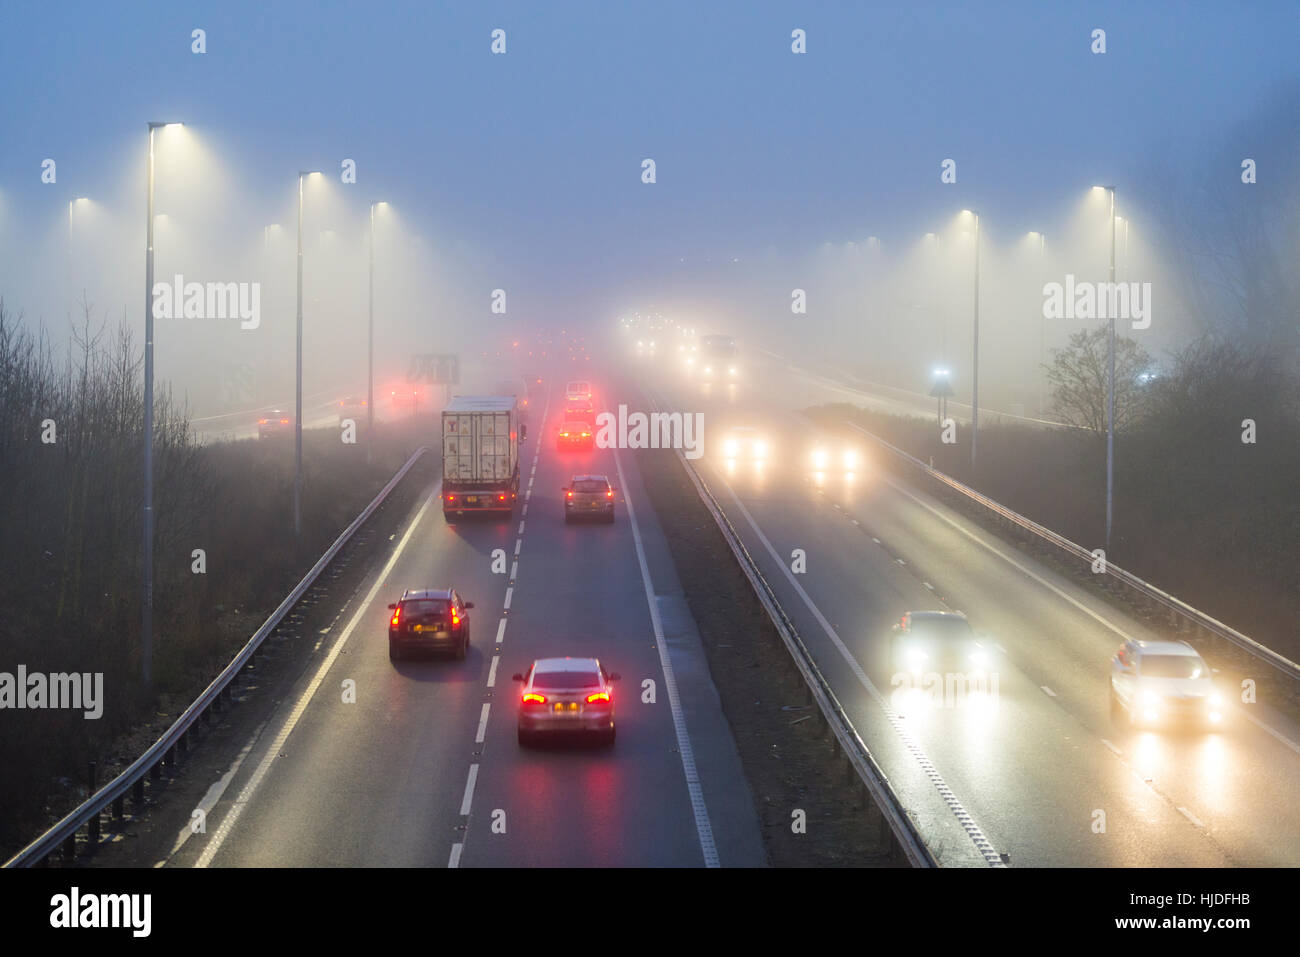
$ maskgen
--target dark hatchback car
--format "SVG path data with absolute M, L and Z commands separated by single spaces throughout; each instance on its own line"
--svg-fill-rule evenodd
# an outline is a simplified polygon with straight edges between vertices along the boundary
M 391 660 L 398 660 L 410 651 L 439 652 L 451 652 L 458 660 L 466 657 L 470 642 L 470 627 L 466 610 L 474 607 L 473 603 L 464 601 L 454 589 L 407 589 L 397 603 L 390 603 L 388 608 L 393 612 L 389 627 L 389 655 Z
M 615 491 L 605 475 L 577 475 L 572 478 L 569 485 L 563 487 L 566 523 L 582 518 L 599 519 L 607 523 L 613 523 L 615 519 Z

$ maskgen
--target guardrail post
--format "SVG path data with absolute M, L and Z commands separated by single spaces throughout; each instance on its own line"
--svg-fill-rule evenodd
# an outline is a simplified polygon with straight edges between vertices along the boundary
M 97 811 L 90 819 L 88 823 L 88 844 L 90 848 L 94 848 L 98 845 L 100 837 L 100 815 Z M 88 794 L 93 795 L 97 789 L 97 766 L 95 761 L 91 760 L 88 765 Z
M 112 819 L 116 822 L 121 822 L 124 818 L 124 797 L 119 796 L 112 803 Z
M 169 772 L 173 769 L 175 761 L 175 746 L 167 749 L 163 758 L 163 762 L 168 770 Z
M 144 804 L 144 777 L 142 776 L 134 782 L 132 789 L 132 799 L 137 809 L 142 808 Z
M 151 766 L 149 774 L 152 780 L 157 781 L 161 778 L 162 761 L 158 761 Z
M 75 831 L 63 842 L 61 851 L 64 861 L 71 861 L 75 860 L 76 854 L 76 836 Z

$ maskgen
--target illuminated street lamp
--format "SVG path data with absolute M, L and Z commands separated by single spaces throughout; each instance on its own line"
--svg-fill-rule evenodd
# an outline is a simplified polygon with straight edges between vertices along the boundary
M 297 283 L 296 330 L 296 381 L 295 404 L 295 467 L 294 490 L 294 529 L 296 537 L 301 535 L 301 490 L 302 478 L 301 469 L 302 447 L 302 338 L 303 316 L 303 248 L 302 233 L 303 211 L 303 181 L 306 176 L 320 175 L 320 171 L 300 171 L 298 175 L 298 192 Z
M 1110 208 L 1110 248 L 1109 281 L 1107 295 L 1109 322 L 1108 349 L 1107 443 L 1105 545 L 1109 549 L 1111 542 L 1113 507 L 1114 412 L 1115 390 L 1115 344 L 1116 328 L 1115 319 L 1116 239 L 1115 186 L 1097 186 L 1093 190 L 1103 190 L 1109 192 Z
M 367 449 L 367 464 L 372 463 L 373 447 L 373 410 L 374 406 L 373 391 L 373 339 L 374 317 L 375 208 L 389 205 L 384 201 L 370 203 L 369 293 L 368 352 L 367 421 L 366 439 Z
M 142 684 L 147 689 L 151 686 L 152 676 L 153 545 L 154 516 L 153 511 L 153 446 L 154 334 L 153 298 L 154 272 L 155 131 L 160 128 L 179 127 L 180 123 L 148 122 L 146 277 L 143 419 L 143 486 L 141 672 Z
M 979 212 L 972 210 L 964 210 L 963 214 L 972 216 L 974 220 L 974 297 L 973 320 L 973 384 L 971 462 L 972 480 L 974 479 L 977 463 L 978 418 L 979 336 Z

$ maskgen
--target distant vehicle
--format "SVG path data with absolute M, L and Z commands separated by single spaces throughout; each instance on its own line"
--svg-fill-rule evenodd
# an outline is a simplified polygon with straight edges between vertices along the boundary
M 585 380 L 575 380 L 567 383 L 566 388 L 566 400 L 589 400 L 593 398 L 593 393 L 589 382 Z
M 563 487 L 564 496 L 565 523 L 584 517 L 601 518 L 609 524 L 615 521 L 615 492 L 606 475 L 575 475 L 567 486 Z
M 723 335 L 708 335 L 700 340 L 700 358 L 696 365 L 704 379 L 712 381 L 736 381 L 739 376 L 738 351 L 734 337 Z
M 566 401 L 564 412 L 564 421 L 572 421 L 583 422 L 594 428 L 596 417 L 594 405 L 589 399 L 574 399 Z
M 966 617 L 961 613 L 937 611 L 908 611 L 893 628 L 892 661 L 895 669 L 916 674 L 936 672 L 980 673 L 989 665 L 988 652 L 978 640 Z
M 722 442 L 723 455 L 728 459 L 747 459 L 757 461 L 767 460 L 770 451 L 766 442 L 757 430 L 751 427 L 737 426 L 727 431 Z
M 359 426 L 366 421 L 367 401 L 363 396 L 350 395 L 340 400 L 338 415 L 340 425 L 345 419 L 352 418 Z
M 389 604 L 388 608 L 393 612 L 389 626 L 389 658 L 398 661 L 406 652 L 414 650 L 430 652 L 449 651 L 459 660 L 466 657 L 470 643 L 470 625 L 466 610 L 474 607 L 473 602 L 465 602 L 454 589 L 406 589 L 398 602 Z
M 823 446 L 818 446 L 813 449 L 810 455 L 811 466 L 818 471 L 824 471 L 830 469 L 841 469 L 846 472 L 852 472 L 857 470 L 861 464 L 862 458 L 861 453 L 855 448 L 845 448 L 836 453 Z
M 292 432 L 292 418 L 285 412 L 279 409 L 274 409 L 260 418 L 258 424 L 258 434 L 259 440 L 272 438 Z
M 515 673 L 512 679 L 523 682 L 517 725 L 518 744 L 529 746 L 541 735 L 576 733 L 596 736 L 605 743 L 612 744 L 616 738 L 613 683 L 621 679 L 617 673 L 607 673 L 596 658 L 553 657 L 535 660 L 526 674 Z
M 590 450 L 594 448 L 594 436 L 591 426 L 584 422 L 574 421 L 565 421 L 560 428 L 557 437 L 557 451 Z
M 407 389 L 390 390 L 390 402 L 395 411 L 409 411 L 413 414 L 418 412 L 421 397 L 418 390 Z
M 496 513 L 510 516 L 514 509 L 519 487 L 518 443 L 526 434 L 514 396 L 454 396 L 442 412 L 443 471 L 442 500 L 444 517 L 448 522 L 467 513 Z
M 1131 726 L 1139 727 L 1171 727 L 1179 725 L 1220 726 L 1224 718 L 1224 700 L 1213 686 L 1212 671 L 1196 650 L 1184 641 L 1147 641 L 1134 639 L 1124 643 L 1113 658 L 1110 679 L 1110 712 L 1112 720 L 1119 720 L 1126 712 Z

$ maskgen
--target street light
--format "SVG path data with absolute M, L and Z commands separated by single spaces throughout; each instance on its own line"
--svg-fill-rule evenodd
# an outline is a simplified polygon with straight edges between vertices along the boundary
M 1110 207 L 1110 255 L 1107 299 L 1109 322 L 1108 350 L 1107 440 L 1105 545 L 1108 550 L 1111 542 L 1113 507 L 1114 412 L 1115 388 L 1115 338 L 1116 334 L 1115 315 L 1116 241 L 1115 186 L 1095 186 L 1093 190 L 1104 190 L 1109 193 Z
M 974 480 L 977 463 L 978 413 L 979 341 L 979 213 L 973 210 L 963 210 L 963 214 L 972 216 L 974 220 L 974 241 L 975 251 L 974 274 L 973 346 L 973 386 L 971 464 L 972 480 Z
M 71 288 L 73 281 L 73 217 L 74 205 L 89 202 L 87 197 L 79 197 L 68 201 L 67 273 L 67 280 L 69 295 L 71 297 Z M 71 300 L 69 300 L 69 314 L 71 311 Z
M 320 171 L 299 171 L 298 178 L 298 193 L 297 280 L 296 333 L 296 382 L 295 405 L 295 467 L 294 490 L 294 526 L 295 536 L 300 536 L 301 526 L 301 504 L 302 412 L 302 337 L 303 315 L 303 246 L 302 233 L 303 211 L 303 181 L 306 176 L 320 175 Z
M 367 445 L 367 464 L 371 464 L 373 459 L 373 410 L 374 406 L 373 391 L 373 338 L 374 316 L 374 277 L 375 211 L 376 207 L 386 207 L 388 202 L 380 201 L 370 203 L 369 286 L 368 356 L 367 417 L 366 441 Z
M 153 349 L 154 327 L 153 303 L 154 265 L 155 131 L 160 128 L 179 127 L 181 123 L 161 122 L 148 122 L 148 131 L 145 337 L 143 416 L 143 483 L 141 667 L 142 684 L 147 689 L 151 686 L 152 676 L 153 540 L 153 408 L 154 362 Z

